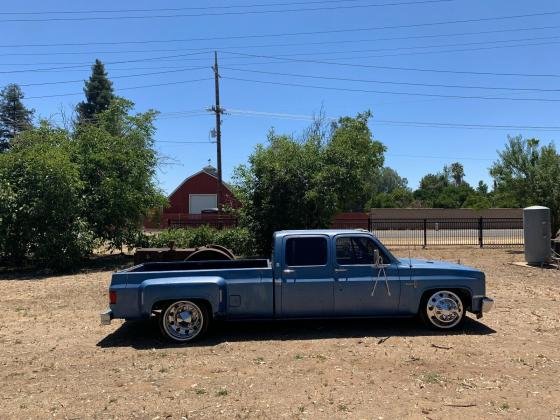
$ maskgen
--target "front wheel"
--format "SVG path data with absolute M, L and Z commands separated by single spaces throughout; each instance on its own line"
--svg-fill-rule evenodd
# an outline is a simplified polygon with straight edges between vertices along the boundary
M 164 310 L 160 316 L 159 322 L 160 330 L 165 337 L 176 342 L 187 343 L 203 336 L 208 328 L 209 322 L 209 316 L 205 306 L 188 300 L 180 300 L 172 303 Z
M 466 313 L 464 304 L 460 296 L 451 291 L 445 290 L 439 290 L 437 291 L 428 293 L 422 300 L 420 307 L 420 315 L 425 324 L 432 328 L 442 330 L 448 330 L 456 328 L 462 324 L 465 318 Z

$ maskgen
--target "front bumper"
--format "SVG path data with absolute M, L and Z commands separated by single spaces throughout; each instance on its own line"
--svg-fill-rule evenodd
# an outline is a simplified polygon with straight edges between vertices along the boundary
M 102 325 L 110 325 L 113 318 L 113 313 L 111 309 L 106 309 L 106 310 L 100 313 L 100 321 Z
M 494 305 L 494 299 L 484 296 L 475 296 L 473 299 L 473 311 L 476 315 L 478 319 L 482 317 L 484 313 L 491 311 Z

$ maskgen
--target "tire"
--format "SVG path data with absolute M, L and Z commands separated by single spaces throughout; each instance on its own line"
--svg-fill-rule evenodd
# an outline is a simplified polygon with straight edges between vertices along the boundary
M 208 329 L 210 321 L 209 313 L 206 306 L 202 304 L 188 300 L 179 300 L 171 303 L 164 309 L 159 317 L 158 323 L 162 334 L 165 338 L 178 343 L 185 343 L 192 342 L 199 339 L 204 336 Z
M 424 296 L 420 304 L 419 313 L 421 319 L 428 327 L 437 330 L 451 330 L 459 328 L 464 322 L 466 314 L 465 304 L 460 295 L 452 291 L 443 289 L 428 292 Z

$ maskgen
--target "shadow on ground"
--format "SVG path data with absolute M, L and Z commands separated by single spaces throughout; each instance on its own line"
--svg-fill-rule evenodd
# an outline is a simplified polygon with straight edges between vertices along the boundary
M 444 332 L 430 330 L 413 319 L 313 320 L 296 321 L 222 322 L 214 324 L 212 329 L 206 337 L 190 345 L 199 347 L 214 346 L 224 342 L 284 340 L 303 340 L 349 338 L 375 338 L 382 342 L 392 337 L 457 335 L 487 335 L 497 332 L 472 318 L 467 318 L 462 328 L 456 331 Z M 128 321 L 96 344 L 101 348 L 123 347 L 131 347 L 137 349 L 168 348 L 184 346 L 168 342 L 161 337 L 156 321 Z

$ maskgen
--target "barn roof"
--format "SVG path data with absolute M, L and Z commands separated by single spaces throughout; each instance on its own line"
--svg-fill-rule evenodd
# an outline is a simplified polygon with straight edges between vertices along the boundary
M 183 185 L 191 179 L 201 174 L 204 174 L 212 177 L 217 180 L 217 169 L 210 165 L 208 165 L 201 170 L 191 175 L 186 178 L 170 193 L 168 197 L 170 197 L 176 193 Z M 231 192 L 230 186 L 222 180 L 222 184 L 227 190 Z

